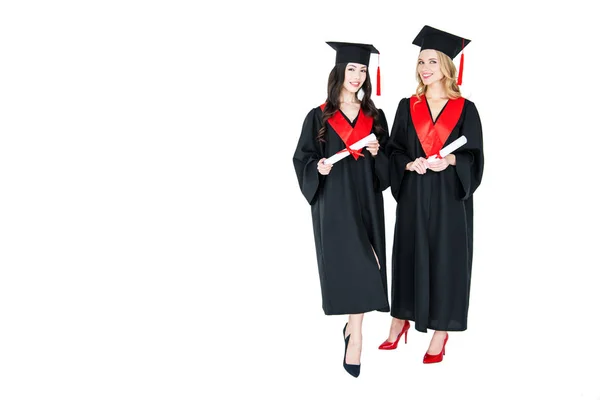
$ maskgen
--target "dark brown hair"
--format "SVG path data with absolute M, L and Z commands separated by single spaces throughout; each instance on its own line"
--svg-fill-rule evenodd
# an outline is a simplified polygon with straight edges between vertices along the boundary
M 334 66 L 329 75 L 328 82 L 328 95 L 323 112 L 322 126 L 317 135 L 317 140 L 321 142 L 325 142 L 325 133 L 327 129 L 326 121 L 340 108 L 340 96 L 344 81 L 347 63 L 339 63 Z M 383 130 L 379 122 L 378 110 L 371 98 L 372 88 L 369 72 L 368 68 L 365 81 L 362 86 L 364 95 L 361 101 L 361 108 L 364 114 L 373 118 L 373 130 L 379 139 Z

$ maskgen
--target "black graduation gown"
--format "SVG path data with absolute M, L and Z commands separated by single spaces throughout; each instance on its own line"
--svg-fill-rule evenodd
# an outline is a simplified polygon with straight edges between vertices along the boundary
M 447 331 L 466 331 L 471 276 L 473 241 L 473 194 L 481 182 L 484 162 L 481 123 L 475 104 L 466 100 L 458 122 L 443 146 L 463 135 L 467 138 L 467 143 L 454 152 L 457 166 L 448 166 L 443 172 L 428 171 L 422 175 L 412 171 L 405 171 L 405 165 L 418 157 L 426 157 L 416 132 L 410 113 L 410 100 L 405 98 L 401 100 L 398 106 L 387 150 L 390 160 L 391 192 L 397 203 L 392 260 L 392 292 L 391 315 L 397 318 L 415 321 L 415 328 L 423 333 L 429 329 Z
M 345 148 L 344 142 L 327 122 L 326 143 L 318 143 L 316 139 L 318 131 L 322 126 L 322 110 L 318 107 L 310 111 L 305 119 L 293 159 L 293 163 L 301 191 L 311 206 L 314 235 L 322 296 L 322 306 L 326 315 L 353 314 L 376 310 L 389 311 L 387 288 L 383 192 L 389 185 L 389 166 L 385 148 L 389 137 L 387 123 L 384 113 L 379 109 L 379 120 L 385 132 L 377 137 L 381 147 L 375 158 L 364 148 L 361 156 L 356 160 L 350 155 L 334 164 L 329 175 L 320 175 L 317 170 L 317 162 L 323 157 L 327 158 Z M 377 264 L 378 258 L 381 269 Z

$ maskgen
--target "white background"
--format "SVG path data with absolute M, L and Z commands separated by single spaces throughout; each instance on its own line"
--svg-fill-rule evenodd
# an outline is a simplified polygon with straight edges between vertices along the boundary
M 598 329 L 598 216 L 592 192 L 596 187 L 598 81 L 597 30 L 587 3 L 571 1 L 559 6 L 530 2 L 403 2 L 363 1 L 243 2 L 123 1 L 2 2 L 0 17 L 0 399 L 219 399 L 245 396 L 255 398 L 344 398 L 549 399 L 600 399 Z M 398 101 L 415 91 L 414 67 L 418 49 L 411 41 L 425 24 L 472 39 L 466 50 L 463 94 L 477 104 L 483 124 L 486 161 L 483 183 L 475 195 L 475 245 L 469 330 L 451 335 L 443 363 L 424 366 L 421 361 L 431 335 L 409 331 L 409 343 L 390 353 L 376 350 L 388 333 L 389 315 L 369 312 L 364 321 L 361 377 L 354 379 L 342 369 L 344 316 L 323 316 L 309 207 L 297 185 L 291 160 L 305 115 L 325 100 L 327 77 L 336 56 L 325 40 L 373 43 L 381 52 L 382 96 L 373 98 L 392 124 Z M 385 196 L 389 264 L 392 245 L 395 203 L 388 190 Z

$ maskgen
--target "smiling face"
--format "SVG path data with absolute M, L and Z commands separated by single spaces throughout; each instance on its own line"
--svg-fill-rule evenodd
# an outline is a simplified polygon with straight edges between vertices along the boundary
M 367 66 L 362 64 L 356 63 L 348 63 L 345 70 L 345 76 L 343 86 L 344 89 L 351 93 L 356 93 L 362 86 L 366 79 L 367 75 Z
M 434 50 L 427 49 L 421 51 L 419 56 L 418 61 L 417 71 L 422 81 L 426 85 L 430 85 L 443 79 L 444 75 L 441 70 L 440 61 L 437 52 Z

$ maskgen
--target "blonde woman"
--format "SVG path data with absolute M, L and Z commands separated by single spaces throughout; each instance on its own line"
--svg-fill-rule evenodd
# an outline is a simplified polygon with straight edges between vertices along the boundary
M 481 121 L 474 103 L 462 97 L 459 86 L 462 76 L 462 68 L 458 75 L 453 60 L 470 41 L 425 25 L 413 42 L 421 48 L 416 67 L 418 86 L 414 96 L 400 100 L 386 151 L 390 159 L 390 174 L 392 195 L 397 200 L 397 208 L 392 260 L 391 326 L 388 338 L 379 348 L 385 350 L 395 349 L 403 335 L 405 340 L 412 321 L 416 330 L 421 332 L 434 331 L 428 348 L 423 359 L 424 363 L 442 362 L 450 331 L 465 331 L 467 327 L 473 246 L 473 194 L 481 182 L 484 164 Z M 440 159 L 440 150 L 462 136 L 466 136 L 467 144 Z

